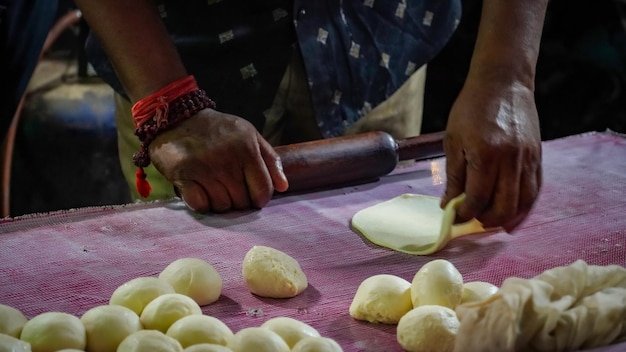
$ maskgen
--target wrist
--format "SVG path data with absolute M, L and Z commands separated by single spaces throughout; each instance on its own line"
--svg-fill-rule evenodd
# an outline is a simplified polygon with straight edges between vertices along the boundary
M 488 63 L 482 62 L 478 63 L 474 62 L 470 67 L 467 79 L 470 82 L 475 82 L 481 86 L 499 89 L 506 87 L 510 87 L 525 88 L 533 92 L 535 88 L 535 70 L 533 65 L 529 65 L 517 64 L 518 65 L 503 64 L 498 62 L 494 63 Z
M 140 150 L 133 155 L 133 162 L 138 168 L 136 175 L 136 181 L 139 194 L 144 198 L 148 197 L 151 189 L 143 169 L 150 164 L 149 146 L 156 137 L 162 133 L 173 128 L 205 108 L 215 108 L 215 104 L 206 94 L 204 90 L 199 89 L 193 76 L 188 76 L 171 83 L 154 93 L 140 100 L 133 105 L 132 110 L 133 120 L 136 128 L 135 133 L 141 143 Z

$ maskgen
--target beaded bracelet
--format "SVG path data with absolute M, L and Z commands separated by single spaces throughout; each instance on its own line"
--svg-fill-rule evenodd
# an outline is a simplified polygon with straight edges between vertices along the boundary
M 151 188 L 144 170 L 151 162 L 149 154 L 149 145 L 161 133 L 168 130 L 206 108 L 215 109 L 215 104 L 206 94 L 204 90 L 199 89 L 193 76 L 187 76 L 170 84 L 133 105 L 132 112 L 135 125 L 135 134 L 141 142 L 140 149 L 133 156 L 133 162 L 138 168 L 136 175 L 136 186 L 139 193 L 142 197 L 147 198 L 151 192 Z

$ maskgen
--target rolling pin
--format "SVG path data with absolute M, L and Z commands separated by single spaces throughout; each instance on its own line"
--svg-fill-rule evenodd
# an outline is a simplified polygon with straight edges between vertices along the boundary
M 274 148 L 281 158 L 284 172 L 289 182 L 289 193 L 336 187 L 347 185 L 370 182 L 390 173 L 397 165 L 399 161 L 428 159 L 443 156 L 443 138 L 444 132 L 426 134 L 399 140 L 395 140 L 390 134 L 383 132 L 369 132 L 356 135 L 338 137 L 280 146 Z

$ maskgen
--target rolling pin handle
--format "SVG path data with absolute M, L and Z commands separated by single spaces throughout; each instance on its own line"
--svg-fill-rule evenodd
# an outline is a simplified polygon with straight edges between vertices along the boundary
M 437 132 L 420 135 L 413 137 L 397 140 L 397 150 L 399 161 L 412 160 L 419 160 L 430 159 L 444 156 L 443 139 L 446 132 L 440 131 L 442 132 Z

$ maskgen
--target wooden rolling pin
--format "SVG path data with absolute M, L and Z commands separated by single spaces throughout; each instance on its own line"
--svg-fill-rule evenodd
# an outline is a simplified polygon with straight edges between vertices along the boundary
M 276 152 L 280 155 L 285 173 L 289 182 L 289 192 L 297 192 L 370 182 L 391 172 L 397 165 L 399 161 L 427 159 L 443 156 L 443 138 L 444 132 L 439 132 L 417 136 L 396 141 L 392 136 L 384 132 L 371 132 L 362 134 L 332 138 L 275 147 Z

